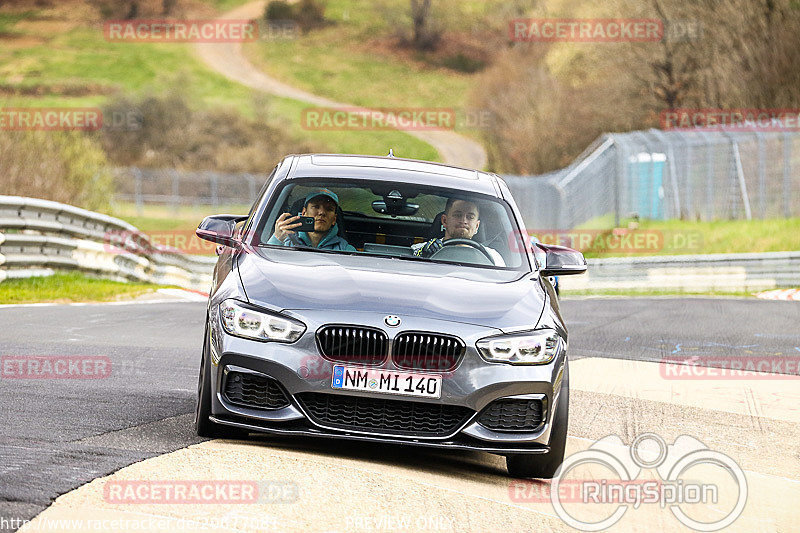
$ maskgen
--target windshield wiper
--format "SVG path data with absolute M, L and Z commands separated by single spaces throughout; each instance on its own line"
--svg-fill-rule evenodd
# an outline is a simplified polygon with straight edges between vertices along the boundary
M 390 256 L 397 259 L 413 261 L 436 262 L 427 258 L 419 256 L 411 255 L 400 255 L 396 256 Z
M 262 243 L 257 246 L 261 247 L 284 250 L 289 250 L 308 251 L 333 254 L 360 255 L 360 252 L 356 251 L 355 252 L 344 250 L 332 250 L 324 249 L 303 245 L 296 245 L 288 246 Z

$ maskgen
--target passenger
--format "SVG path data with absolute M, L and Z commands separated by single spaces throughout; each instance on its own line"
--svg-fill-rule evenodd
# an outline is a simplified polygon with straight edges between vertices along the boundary
M 414 256 L 429 257 L 443 247 L 443 241 L 455 238 L 472 239 L 477 232 L 480 225 L 480 213 L 476 203 L 470 201 L 451 198 L 446 203 L 445 211 L 442 215 L 441 222 L 445 232 L 444 237 L 432 239 L 426 242 L 412 245 Z M 490 247 L 485 247 L 496 266 L 506 266 L 501 254 Z
M 274 233 L 266 243 L 270 245 L 299 246 L 307 246 L 327 250 L 355 252 L 357 250 L 343 238 L 338 235 L 337 217 L 338 195 L 327 189 L 320 189 L 310 193 L 306 196 L 304 205 L 301 215 L 293 216 L 289 213 L 284 213 L 279 216 L 275 224 Z M 314 230 L 310 232 L 298 232 L 293 230 L 302 224 L 298 221 L 301 216 L 314 217 L 315 221 Z

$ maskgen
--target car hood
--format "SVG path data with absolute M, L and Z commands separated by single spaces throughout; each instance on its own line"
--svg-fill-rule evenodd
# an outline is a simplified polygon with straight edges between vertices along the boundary
M 302 310 L 361 311 L 455 321 L 503 329 L 536 326 L 545 306 L 545 292 L 531 274 L 522 277 L 516 272 L 488 272 L 484 270 L 359 256 L 259 249 L 241 256 L 237 267 L 249 302 L 280 310 Z M 454 269 L 471 272 L 472 279 L 454 276 Z M 501 275 L 519 280 L 503 281 Z

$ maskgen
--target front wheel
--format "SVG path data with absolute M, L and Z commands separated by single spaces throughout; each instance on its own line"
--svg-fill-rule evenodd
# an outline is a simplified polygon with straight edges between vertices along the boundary
M 198 388 L 194 423 L 196 434 L 201 437 L 210 438 L 244 438 L 248 435 L 244 430 L 225 426 L 213 422 L 208 418 L 211 414 L 211 371 L 207 366 L 209 358 L 208 335 L 206 331 L 198 381 Z
M 568 364 L 565 360 L 564 377 L 556 414 L 554 418 L 550 441 L 550 450 L 545 454 L 518 454 L 506 456 L 507 469 L 510 476 L 517 478 L 532 478 L 549 479 L 553 477 L 563 461 L 565 452 L 569 415 L 568 411 L 569 401 L 569 379 Z

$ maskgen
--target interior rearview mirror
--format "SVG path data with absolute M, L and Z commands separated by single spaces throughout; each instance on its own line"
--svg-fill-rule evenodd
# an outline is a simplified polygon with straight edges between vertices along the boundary
M 372 208 L 375 212 L 383 214 L 388 214 L 392 216 L 412 216 L 420 209 L 418 204 L 404 202 L 400 203 L 387 202 L 384 200 L 372 201 Z

